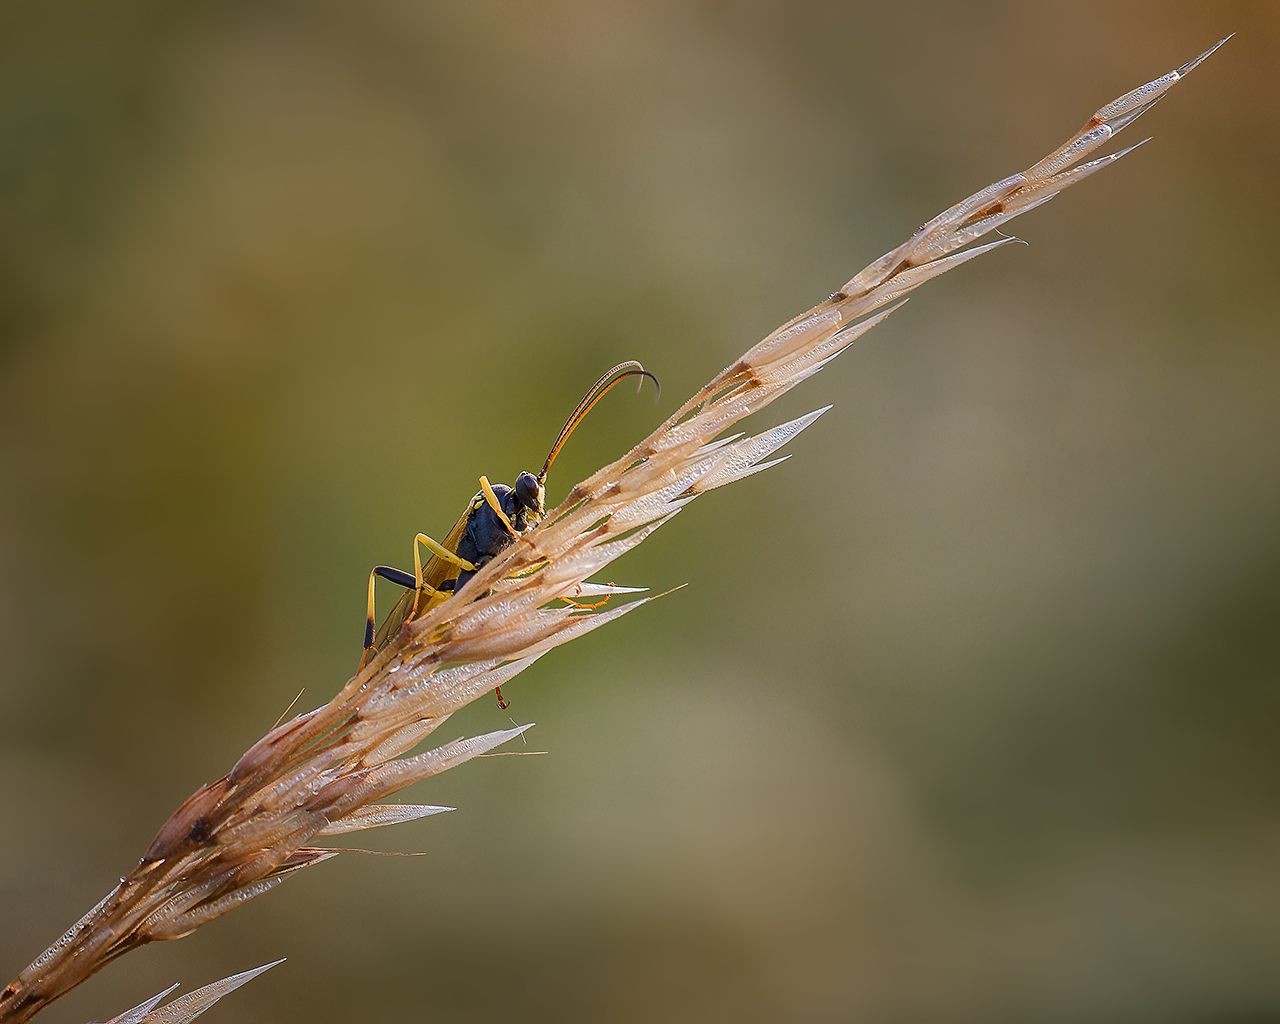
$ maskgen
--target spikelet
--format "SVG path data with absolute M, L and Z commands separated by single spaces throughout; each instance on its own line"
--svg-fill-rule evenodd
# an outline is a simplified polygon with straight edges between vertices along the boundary
M 105 1024 L 187 1024 L 212 1006 L 223 997 L 283 961 L 279 960 L 217 981 L 178 998 L 162 1007 L 156 1008 L 160 1001 L 177 988 L 176 984 L 110 1020 Z
M 21 1022 L 122 953 L 151 941 L 177 938 L 340 851 L 310 846 L 315 837 L 410 820 L 449 808 L 376 804 L 407 786 L 473 758 L 523 733 L 528 725 L 446 744 L 424 753 L 402 757 L 463 705 L 507 682 L 553 648 L 636 609 L 653 597 L 602 610 L 551 605 L 557 598 L 631 590 L 583 583 L 647 537 L 699 495 L 777 464 L 769 456 L 815 421 L 824 408 L 751 437 L 715 438 L 819 370 L 893 311 L 892 304 L 927 281 L 1014 238 L 963 248 L 1137 148 L 1080 163 L 1160 99 L 1216 48 L 1102 108 L 1063 146 L 1026 170 L 981 190 L 923 225 L 906 242 L 872 262 L 826 301 L 776 330 L 718 375 L 633 450 L 574 487 L 561 505 L 474 576 L 451 600 L 404 626 L 328 704 L 273 729 L 241 758 L 227 776 L 198 790 L 162 828 L 136 869 L 102 902 L 0 994 L 0 1024 Z

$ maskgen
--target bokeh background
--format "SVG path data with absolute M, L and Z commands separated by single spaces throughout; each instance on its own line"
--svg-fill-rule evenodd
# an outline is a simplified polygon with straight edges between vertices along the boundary
M 262 734 L 304 686 L 303 708 L 324 702 L 355 669 L 369 566 L 409 563 L 413 531 L 446 532 L 484 474 L 502 481 L 537 465 L 581 391 L 613 362 L 637 357 L 663 379 L 662 404 L 618 390 L 596 410 L 554 468 L 551 498 L 638 439 L 719 368 L 959 197 L 1037 160 L 1099 106 L 1237 31 L 1236 38 L 1124 137 L 1153 143 L 1016 224 L 1031 248 L 1009 247 L 938 281 L 755 427 L 835 403 L 779 468 L 703 499 L 610 572 L 622 584 L 689 587 L 546 658 L 509 688 L 509 713 L 482 699 L 443 729 L 442 738 L 536 720 L 529 747 L 548 756 L 476 761 L 409 793 L 459 812 L 358 838 L 357 844 L 424 857 L 339 857 L 185 940 L 135 952 L 47 1011 L 49 1023 L 104 1019 L 178 979 L 187 989 L 284 955 L 289 961 L 212 1012 L 239 1022 L 500 1021 L 1262 1022 L 1280 1020 L 1280 394 L 1278 214 L 1280 7 L 1273 3 L 765 2 L 193 2 L 52 0 L 0 8 L 0 965 L 11 977 L 125 874 L 170 811 Z

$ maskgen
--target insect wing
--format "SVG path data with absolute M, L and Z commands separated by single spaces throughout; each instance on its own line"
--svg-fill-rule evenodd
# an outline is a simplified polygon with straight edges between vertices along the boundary
M 389 636 L 394 635 L 403 623 L 411 610 L 415 595 L 413 589 L 404 592 L 391 611 L 384 619 L 378 629 L 373 642 L 373 650 L 379 650 L 384 644 Z

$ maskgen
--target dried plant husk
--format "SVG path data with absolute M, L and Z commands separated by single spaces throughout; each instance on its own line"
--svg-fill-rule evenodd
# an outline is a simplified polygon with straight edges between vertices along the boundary
M 177 988 L 176 984 L 106 1022 L 106 1024 L 185 1024 L 199 1016 L 226 995 L 284 961 L 279 960 L 227 977 L 181 996 L 162 1006 L 158 1006 L 161 1000 Z
M 636 609 L 652 597 L 605 609 L 553 605 L 558 598 L 574 598 L 583 582 L 645 539 L 699 495 L 774 465 L 768 457 L 827 410 L 821 409 L 753 436 L 717 437 L 818 371 L 896 308 L 893 304 L 930 279 L 1016 239 L 1005 237 L 973 248 L 964 247 L 1137 148 L 1080 162 L 1152 106 L 1212 51 L 1101 108 L 1072 139 L 1032 167 L 981 190 L 923 225 L 906 242 L 874 261 L 825 301 L 775 331 L 715 377 L 639 445 L 577 485 L 544 520 L 481 569 L 453 598 L 402 627 L 329 703 L 273 729 L 245 753 L 226 776 L 197 790 L 161 829 L 135 870 L 0 994 L 0 1024 L 18 1024 L 125 952 L 152 941 L 178 938 L 277 885 L 291 875 L 342 851 L 310 845 L 319 836 L 403 821 L 442 810 L 433 806 L 377 804 L 410 784 L 464 762 L 522 733 L 528 725 L 455 741 L 417 755 L 406 754 L 458 709 L 508 681 L 553 648 Z

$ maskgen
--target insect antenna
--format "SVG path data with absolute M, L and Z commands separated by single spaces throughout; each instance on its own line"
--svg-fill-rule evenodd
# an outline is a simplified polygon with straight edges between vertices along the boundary
M 569 417 L 552 447 L 537 479 L 540 484 L 544 483 L 548 472 L 554 460 L 572 432 L 590 410 L 611 388 L 624 379 L 631 376 L 641 376 L 640 388 L 643 386 L 643 378 L 651 379 L 655 385 L 656 392 L 655 401 L 660 397 L 661 387 L 657 378 L 636 361 L 628 361 L 617 365 L 608 371 L 595 383 Z

